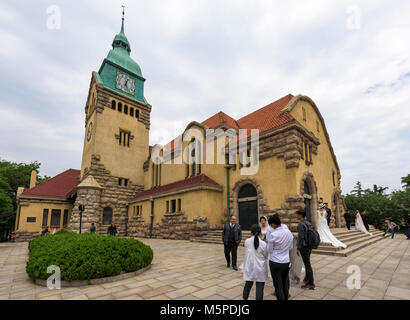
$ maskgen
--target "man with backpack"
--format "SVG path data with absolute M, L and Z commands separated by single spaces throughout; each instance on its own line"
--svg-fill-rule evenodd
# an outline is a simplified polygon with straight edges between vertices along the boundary
M 300 288 L 314 290 L 315 288 L 312 266 L 311 267 L 310 257 L 312 250 L 317 248 L 320 242 L 320 237 L 309 221 L 305 220 L 306 214 L 304 210 L 298 210 L 296 213 L 298 222 L 299 220 L 298 229 L 297 254 L 301 256 L 305 266 L 306 274 L 304 281 L 304 285 Z

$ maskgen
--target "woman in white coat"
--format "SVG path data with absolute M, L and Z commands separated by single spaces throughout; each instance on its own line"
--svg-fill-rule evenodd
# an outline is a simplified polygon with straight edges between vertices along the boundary
M 268 278 L 268 271 L 267 260 L 268 254 L 266 250 L 267 244 L 260 239 L 261 233 L 261 227 L 258 225 L 253 225 L 251 228 L 252 237 L 251 237 L 245 241 L 245 255 L 243 265 L 243 279 L 246 281 L 243 293 L 243 299 L 248 301 L 249 294 L 254 282 L 256 282 L 256 300 L 263 300 L 264 285 Z

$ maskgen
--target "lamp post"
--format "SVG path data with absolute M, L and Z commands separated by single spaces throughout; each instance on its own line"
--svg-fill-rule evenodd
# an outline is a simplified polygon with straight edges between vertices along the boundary
M 80 217 L 80 223 L 79 232 L 81 235 L 82 225 L 82 214 L 85 209 L 85 206 L 83 205 L 79 205 Z

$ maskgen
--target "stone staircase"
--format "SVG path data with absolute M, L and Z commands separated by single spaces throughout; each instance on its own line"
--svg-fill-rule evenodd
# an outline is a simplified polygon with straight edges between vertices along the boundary
M 384 234 L 382 231 L 375 229 L 368 231 L 373 235 L 370 236 L 354 229 L 354 226 L 350 231 L 346 229 L 332 229 L 332 233 L 334 234 L 336 238 L 347 245 L 348 248 L 334 247 L 329 244 L 321 243 L 317 250 L 313 250 L 313 253 L 325 255 L 340 256 L 345 257 L 354 252 L 384 239 L 380 236 Z
M 200 237 L 191 237 L 190 240 L 192 242 L 208 243 L 219 244 L 223 244 L 222 239 L 222 230 L 212 230 L 207 233 L 207 235 Z M 250 231 L 242 231 L 242 239 L 241 246 L 245 246 L 244 245 L 245 240 L 252 236 Z
M 329 244 L 322 243 L 313 253 L 317 254 L 337 256 L 345 257 L 354 252 L 384 239 L 380 236 L 384 233 L 378 229 L 370 230 L 372 237 L 354 229 L 354 227 L 350 231 L 344 228 L 342 229 L 331 229 L 333 234 L 341 241 L 347 245 L 347 249 L 334 247 Z M 207 235 L 200 237 L 191 237 L 189 241 L 193 242 L 217 244 L 222 244 L 222 230 L 212 230 Z M 243 246 L 246 239 L 248 239 L 251 235 L 250 231 L 242 231 L 242 239 L 241 246 Z

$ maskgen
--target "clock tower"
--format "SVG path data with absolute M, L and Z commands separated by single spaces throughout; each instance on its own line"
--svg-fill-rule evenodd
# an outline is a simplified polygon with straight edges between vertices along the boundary
M 93 71 L 85 111 L 85 132 L 81 171 L 81 181 L 77 188 L 77 198 L 73 213 L 73 221 L 78 225 L 79 218 L 78 205 L 85 204 L 83 227 L 87 228 L 91 222 L 105 229 L 111 222 L 115 222 L 120 234 L 126 234 L 127 209 L 127 201 L 138 192 L 144 189 L 144 172 L 143 165 L 149 154 L 149 135 L 151 106 L 147 102 L 144 96 L 144 85 L 145 81 L 139 66 L 130 56 L 131 46 L 124 32 L 124 11 L 123 13 L 121 31 L 115 37 L 112 43 L 112 47 L 97 73 Z
M 91 169 L 91 164 L 93 156 L 99 157 L 100 161 L 111 174 L 127 184 L 143 185 L 143 163 L 147 159 L 149 147 L 149 132 L 151 107 L 147 102 L 144 96 L 144 84 L 145 80 L 139 66 L 130 56 L 131 46 L 124 32 L 124 17 L 123 15 L 120 33 L 116 35 L 112 43 L 112 48 L 103 62 L 98 72 L 93 72 L 85 110 L 86 116 L 86 128 L 81 173 L 82 179 Z

